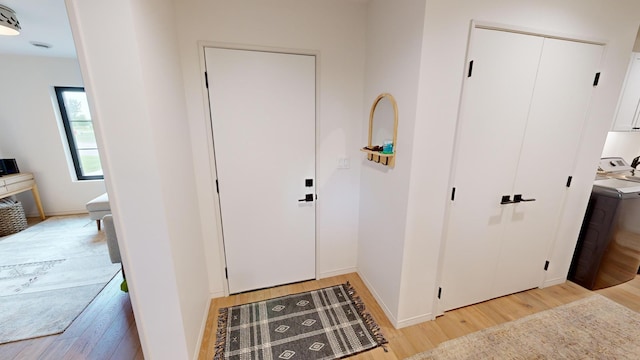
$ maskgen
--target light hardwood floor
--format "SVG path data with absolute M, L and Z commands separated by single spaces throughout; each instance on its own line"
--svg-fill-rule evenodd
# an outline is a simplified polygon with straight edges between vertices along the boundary
M 20 360 L 43 359 L 59 360 L 63 359 L 92 360 L 110 359 L 115 360 L 134 360 L 143 359 L 142 351 L 132 310 L 129 295 L 120 290 L 120 285 L 123 279 L 120 271 L 72 323 L 64 333 L 9 343 L 0 345 L 0 360 Z M 43 221 L 38 218 L 28 218 L 28 227 L 38 224 Z M 95 226 L 92 221 L 90 225 Z
M 534 289 L 455 310 L 448 312 L 434 320 L 398 330 L 394 329 L 358 275 L 354 273 L 341 276 L 289 285 L 247 293 L 212 300 L 202 345 L 199 356 L 199 360 L 208 360 L 213 359 L 218 309 L 225 307 L 267 299 L 273 297 L 317 289 L 350 281 L 364 301 L 368 310 L 377 321 L 389 343 L 387 353 L 380 348 L 356 355 L 351 359 L 403 359 L 412 355 L 432 348 L 444 341 L 465 335 L 489 327 L 513 320 L 589 296 L 592 292 L 570 282 L 543 289 Z M 596 292 L 632 309 L 640 313 L 640 276 L 629 282 Z
M 225 307 L 295 293 L 316 289 L 350 281 L 364 301 L 368 309 L 379 323 L 384 334 L 389 341 L 387 354 L 380 348 L 357 355 L 351 359 L 403 359 L 416 353 L 430 349 L 444 341 L 586 297 L 592 292 L 570 282 L 544 289 L 534 289 L 448 312 L 435 320 L 398 330 L 394 329 L 356 273 L 324 279 L 284 286 L 212 300 L 199 359 L 211 360 L 213 356 L 218 308 Z M 118 274 L 71 325 L 63 334 L 0 345 L 0 359 L 7 360 L 53 359 L 128 360 L 141 360 L 143 357 L 128 294 L 119 291 L 121 278 Z M 640 313 L 640 276 L 632 281 L 596 292 Z
M 128 294 L 121 291 L 120 286 L 123 277 L 118 273 L 107 285 L 103 290 L 73 322 L 66 331 L 60 334 L 26 340 L 0 345 L 0 360 L 21 360 L 42 359 L 53 360 L 70 359 L 79 360 L 83 359 L 100 360 L 104 359 L 119 360 L 142 360 L 143 356 Z

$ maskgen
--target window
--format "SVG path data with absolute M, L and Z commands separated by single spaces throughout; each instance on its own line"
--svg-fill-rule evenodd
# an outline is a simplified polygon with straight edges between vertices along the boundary
M 55 90 L 71 155 L 78 180 L 86 180 L 103 179 L 103 173 L 97 147 L 92 121 L 84 88 L 78 87 L 55 87 Z

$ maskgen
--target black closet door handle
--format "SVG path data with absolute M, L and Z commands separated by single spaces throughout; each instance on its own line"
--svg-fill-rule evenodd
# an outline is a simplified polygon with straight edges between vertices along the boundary
M 297 200 L 300 202 L 312 202 L 313 200 L 313 194 L 307 194 L 306 193 L 305 198 Z
M 511 204 L 517 202 L 515 201 L 510 199 L 510 195 L 503 195 L 501 199 L 501 200 L 500 204 L 504 205 L 505 204 Z
M 526 199 L 522 198 L 522 194 L 516 194 L 515 193 L 513 202 L 517 203 L 522 202 L 530 202 L 535 201 L 537 200 L 532 198 L 530 199 Z

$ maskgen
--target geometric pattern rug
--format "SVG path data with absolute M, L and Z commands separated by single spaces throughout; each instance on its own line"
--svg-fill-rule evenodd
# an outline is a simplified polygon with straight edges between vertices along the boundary
M 104 231 L 97 232 L 95 224 L 87 215 L 51 217 L 18 233 L 0 238 L 0 344 L 59 333 L 64 331 L 120 269 L 120 265 L 110 263 Z
M 451 360 L 474 359 L 633 359 L 640 359 L 640 314 L 600 295 L 596 294 L 583 299 L 513 321 L 502 324 L 442 343 L 434 349 L 412 356 L 407 360 L 444 359 Z
M 282 359 L 286 360 L 335 359 L 346 357 L 381 346 L 387 343 L 379 328 L 350 284 L 348 283 L 322 289 L 270 299 L 262 301 L 220 309 L 214 360 L 225 359 Z

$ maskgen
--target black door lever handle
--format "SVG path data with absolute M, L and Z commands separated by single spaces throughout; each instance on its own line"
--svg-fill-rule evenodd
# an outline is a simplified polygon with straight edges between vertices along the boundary
M 522 194 L 516 194 L 515 193 L 513 202 L 517 203 L 522 202 L 529 202 L 536 201 L 536 199 L 524 199 L 522 198 Z
M 510 195 L 503 195 L 501 199 L 501 200 L 500 204 L 504 205 L 505 204 L 511 204 L 516 202 L 514 199 L 513 202 L 510 198 Z
M 300 202 L 312 202 L 313 200 L 313 194 L 305 194 L 305 198 L 297 200 Z

